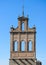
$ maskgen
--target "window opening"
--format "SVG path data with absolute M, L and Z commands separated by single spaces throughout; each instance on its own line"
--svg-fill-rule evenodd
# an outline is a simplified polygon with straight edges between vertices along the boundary
M 32 41 L 29 41 L 28 50 L 31 51 L 32 51 Z
M 24 31 L 24 22 L 22 22 L 22 31 Z
M 18 42 L 16 40 L 14 43 L 14 50 L 17 51 L 18 51 Z
M 21 51 L 25 51 L 25 41 L 22 41 L 21 44 Z

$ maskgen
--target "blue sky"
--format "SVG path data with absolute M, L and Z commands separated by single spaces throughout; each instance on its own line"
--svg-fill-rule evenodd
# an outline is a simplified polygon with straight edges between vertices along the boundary
M 10 51 L 10 32 L 9 34 L 11 25 L 14 25 L 15 29 L 18 25 L 18 22 L 17 18 L 20 14 L 21 17 L 22 14 L 22 10 L 23 0 L 0 0 L 0 65 L 9 65 Z M 33 27 L 34 23 L 35 24 L 37 33 L 36 34 L 36 53 L 37 59 L 42 61 L 42 65 L 45 65 L 46 63 L 46 0 L 24 0 L 24 8 L 25 16 L 29 15 L 29 20 L 28 24 L 29 22 L 29 27 Z

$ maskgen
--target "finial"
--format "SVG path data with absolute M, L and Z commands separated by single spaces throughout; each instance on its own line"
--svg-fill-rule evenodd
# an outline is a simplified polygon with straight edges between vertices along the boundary
M 33 28 L 35 29 L 36 28 L 34 24 Z
M 11 29 L 13 29 L 13 25 L 11 25 Z
M 24 16 L 24 6 L 23 4 L 22 12 L 22 16 Z
M 22 16 L 24 16 L 24 0 L 23 1 L 22 12 Z

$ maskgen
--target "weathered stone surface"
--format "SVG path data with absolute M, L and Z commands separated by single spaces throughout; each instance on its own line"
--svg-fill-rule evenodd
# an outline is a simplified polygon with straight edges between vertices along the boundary
M 38 62 L 37 59 L 35 63 L 36 55 L 36 28 L 35 27 L 29 28 L 28 25 L 28 18 L 21 16 L 23 17 L 19 17 L 18 20 L 18 27 L 16 29 L 13 27 L 11 27 L 10 34 L 10 56 L 9 65 L 41 65 L 41 62 Z M 25 51 L 21 51 L 21 43 L 24 39 L 25 43 Z M 17 51 L 13 50 L 15 49 L 14 42 L 17 41 L 18 42 L 18 46 Z M 29 41 L 32 41 L 32 50 L 30 52 L 29 49 Z M 24 23 L 24 28 L 25 28 L 23 32 L 22 29 L 22 23 Z

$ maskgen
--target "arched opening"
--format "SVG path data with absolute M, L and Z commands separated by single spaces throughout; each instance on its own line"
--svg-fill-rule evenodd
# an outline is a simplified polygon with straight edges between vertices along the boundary
M 25 41 L 22 41 L 21 44 L 21 51 L 25 51 Z
M 24 22 L 22 22 L 22 31 L 24 31 Z
M 16 40 L 14 43 L 14 51 L 18 51 L 18 42 Z
M 28 51 L 32 51 L 32 41 L 29 41 L 28 46 Z

